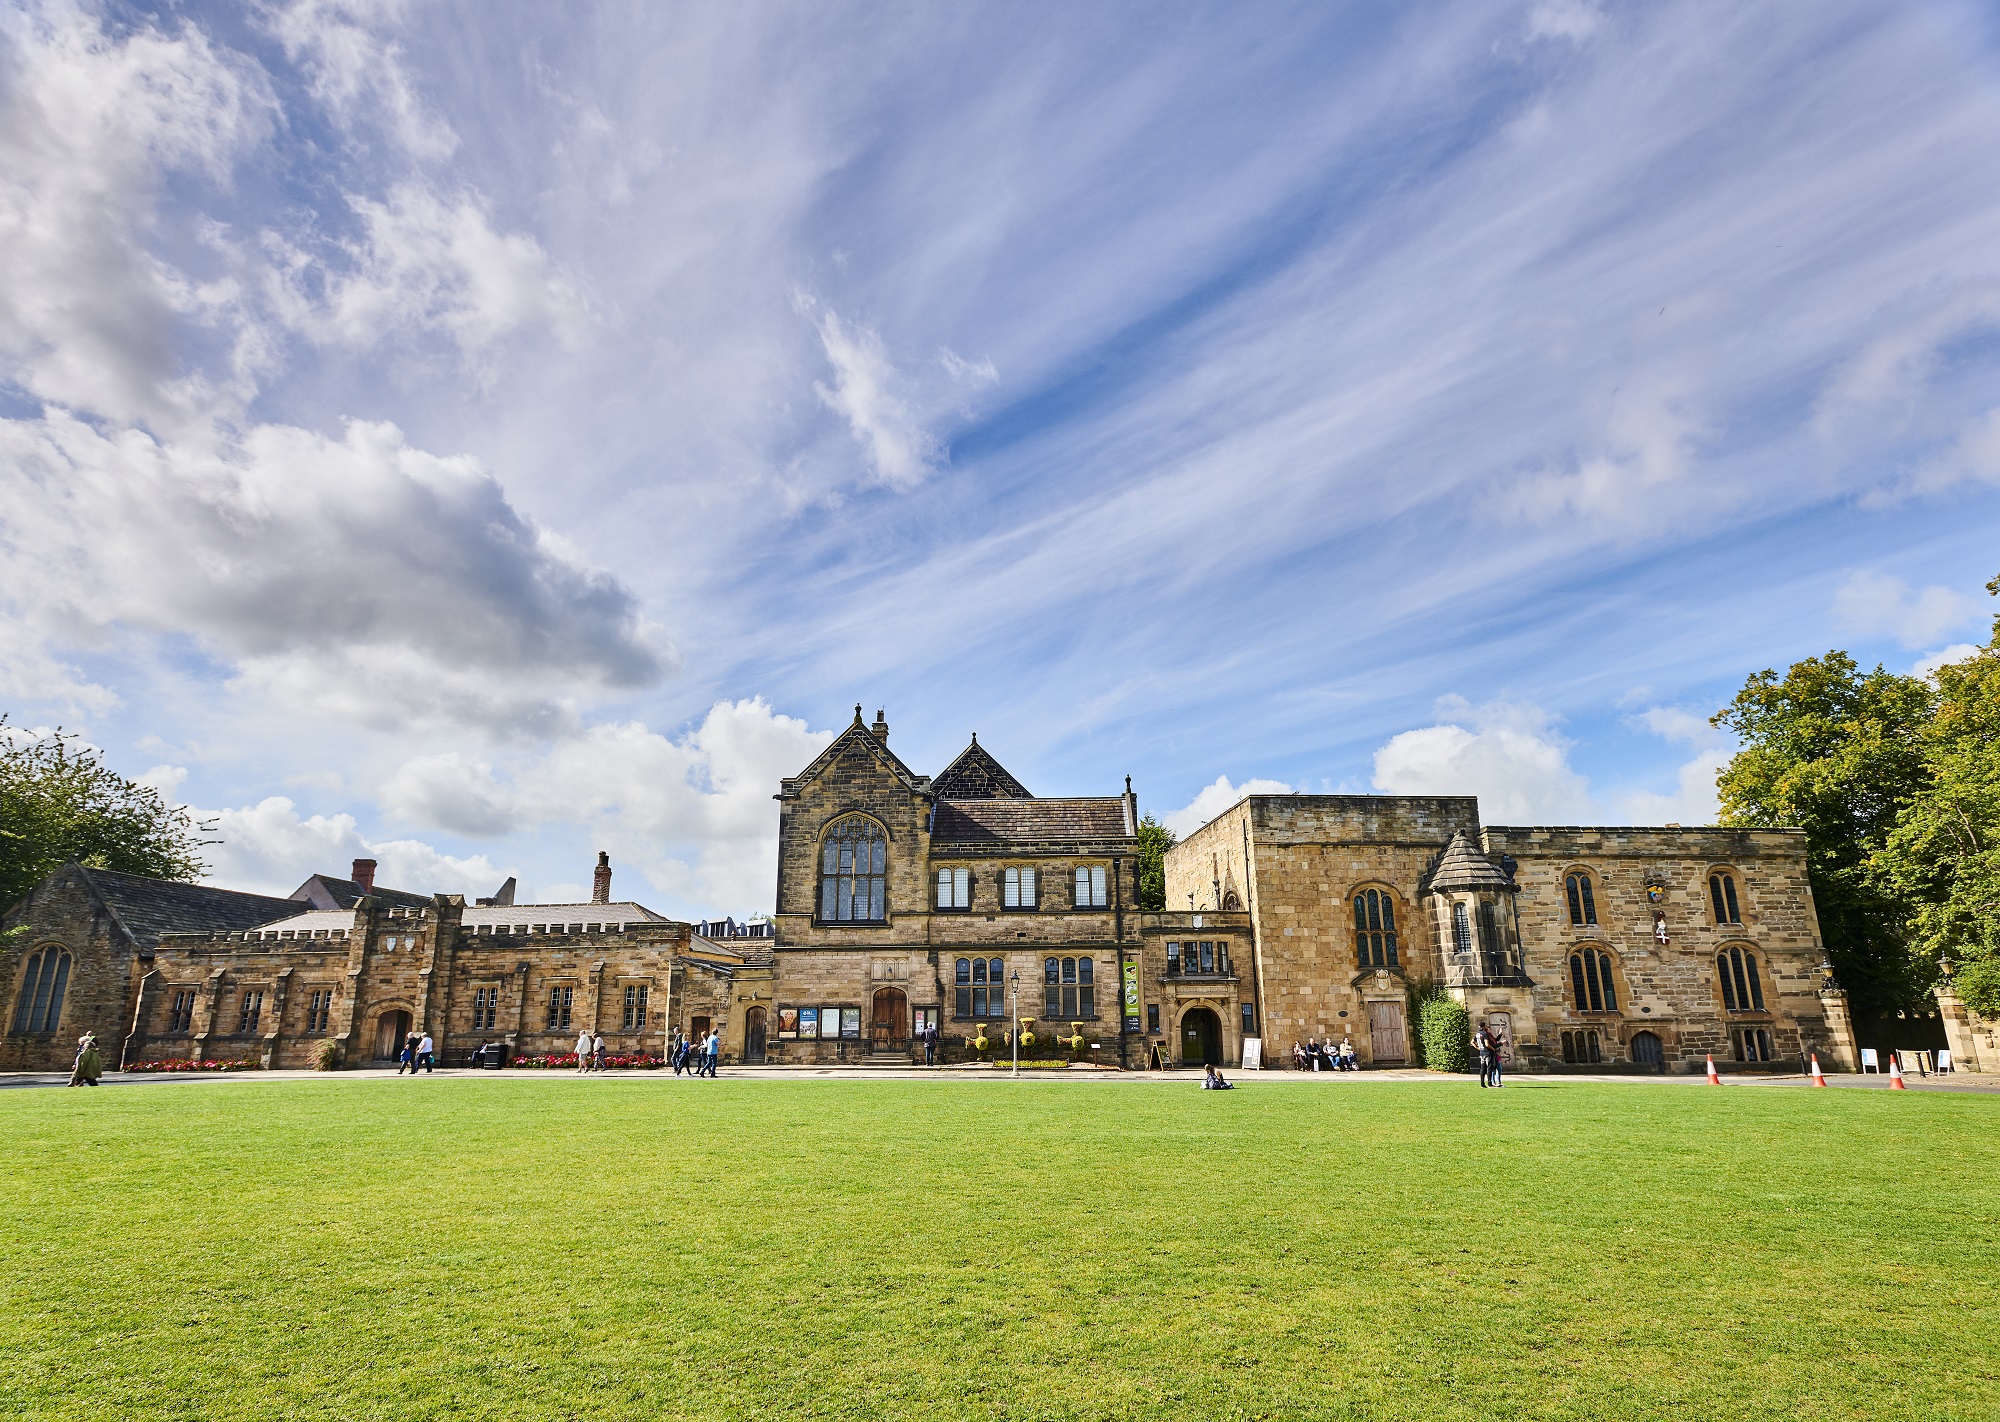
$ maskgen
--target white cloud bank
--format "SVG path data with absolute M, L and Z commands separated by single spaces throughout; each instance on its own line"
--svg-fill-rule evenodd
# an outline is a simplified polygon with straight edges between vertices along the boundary
M 1187 806 L 1161 815 L 1161 823 L 1179 838 L 1185 837 L 1246 796 L 1291 793 L 1294 787 L 1285 782 L 1264 778 L 1251 778 L 1238 785 L 1233 785 L 1225 774 L 1201 789 Z
M 1568 765 L 1571 742 L 1557 733 L 1553 716 L 1532 704 L 1498 701 L 1475 706 L 1459 697 L 1446 697 L 1439 704 L 1441 723 L 1397 735 L 1375 752 L 1373 785 L 1383 793 L 1423 795 L 1478 795 L 1483 819 L 1495 823 L 1577 823 L 1589 815 L 1588 783 Z
M 1966 626 L 1977 617 L 1978 609 L 1972 599 L 1953 589 L 1935 584 L 1915 591 L 1903 579 L 1879 571 L 1859 570 L 1849 573 L 1834 594 L 1833 611 L 1836 620 L 1848 631 L 1865 635 L 1891 635 L 1904 647 L 1914 648 L 1932 644 L 1950 632 Z

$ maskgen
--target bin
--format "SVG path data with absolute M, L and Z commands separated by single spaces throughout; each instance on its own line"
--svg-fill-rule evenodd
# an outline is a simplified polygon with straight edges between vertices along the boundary
M 505 1043 L 486 1043 L 475 1054 L 476 1064 L 480 1069 L 499 1070 L 505 1068 L 507 1056 L 507 1048 Z

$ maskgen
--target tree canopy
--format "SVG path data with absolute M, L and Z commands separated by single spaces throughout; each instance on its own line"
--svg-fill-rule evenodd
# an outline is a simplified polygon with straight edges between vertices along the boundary
M 0 907 L 10 906 L 51 871 L 74 859 L 89 866 L 190 882 L 204 873 L 202 829 L 184 809 L 170 806 L 156 790 L 133 782 L 106 767 L 99 751 L 63 731 L 39 735 L 12 727 L 0 715 Z
M 1138 889 L 1139 906 L 1142 910 L 1159 911 L 1165 908 L 1164 861 L 1166 853 L 1177 841 L 1177 836 L 1148 813 L 1142 819 L 1137 831 Z

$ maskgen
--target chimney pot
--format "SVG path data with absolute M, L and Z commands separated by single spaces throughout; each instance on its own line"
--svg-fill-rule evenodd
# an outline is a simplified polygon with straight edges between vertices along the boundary
M 600 851 L 594 876 L 592 903 L 602 904 L 609 903 L 612 872 L 607 851 Z
M 889 729 L 883 709 L 878 708 L 872 729 L 877 738 L 885 743 L 888 738 Z
M 371 858 L 357 858 L 352 861 L 351 880 L 364 891 L 372 891 L 378 861 Z

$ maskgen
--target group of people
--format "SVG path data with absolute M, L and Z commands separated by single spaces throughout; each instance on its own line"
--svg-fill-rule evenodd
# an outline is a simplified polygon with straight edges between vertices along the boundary
M 719 1032 L 713 1029 L 699 1036 L 690 1036 L 677 1031 L 670 1056 L 673 1073 L 679 1076 L 684 1069 L 693 1077 L 715 1077 L 720 1054 L 721 1040 Z
M 1478 1068 L 1481 1087 L 1502 1087 L 1502 1065 L 1505 1048 L 1504 1039 L 1500 1033 L 1490 1031 L 1482 1021 L 1473 1031 L 1471 1043 Z
M 578 1073 L 606 1070 L 607 1047 L 602 1035 L 585 1029 L 580 1031 L 575 1048 Z
M 411 1031 L 407 1036 L 398 1057 L 399 1063 L 397 1075 L 402 1075 L 405 1071 L 414 1076 L 420 1069 L 427 1073 L 434 1072 L 435 1052 L 434 1041 L 428 1033 Z
M 1300 1070 L 1359 1071 L 1358 1055 L 1351 1041 L 1345 1038 L 1337 1046 L 1329 1040 L 1323 1044 L 1317 1038 L 1310 1038 L 1304 1043 L 1295 1042 L 1293 1050 L 1294 1067 Z

